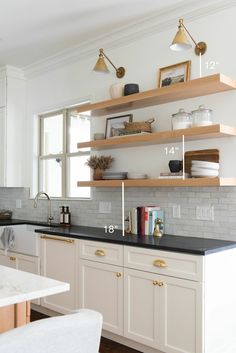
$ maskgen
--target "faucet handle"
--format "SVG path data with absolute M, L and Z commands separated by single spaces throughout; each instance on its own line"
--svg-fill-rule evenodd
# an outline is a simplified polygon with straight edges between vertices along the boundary
M 49 216 L 48 219 L 48 223 L 51 224 L 51 221 L 55 219 L 54 218 L 53 216 Z

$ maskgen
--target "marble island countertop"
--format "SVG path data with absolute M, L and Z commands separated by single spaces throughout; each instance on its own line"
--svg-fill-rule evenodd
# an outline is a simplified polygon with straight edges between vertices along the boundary
M 68 291 L 70 288 L 68 283 L 58 281 L 45 277 L 17 270 L 4 266 L 0 266 L 0 307 L 2 307 L 14 304 L 32 300 L 34 299 Z

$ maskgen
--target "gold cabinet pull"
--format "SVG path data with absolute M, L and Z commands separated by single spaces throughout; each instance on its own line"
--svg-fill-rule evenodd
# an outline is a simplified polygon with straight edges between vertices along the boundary
M 56 237 L 54 237 L 43 235 L 39 237 L 42 239 L 49 240 L 51 240 L 60 241 L 68 243 L 72 243 L 71 244 L 75 242 L 73 241 L 75 240 L 66 238 L 60 237 L 62 238 Z
M 153 263 L 154 266 L 163 268 L 167 267 L 167 265 L 165 261 L 160 259 L 156 259 L 158 260 L 154 260 Z
M 12 261 L 16 261 L 16 257 L 12 256 L 10 256 L 10 260 Z
M 96 250 L 94 254 L 97 256 L 102 257 L 106 255 L 104 250 L 99 249 L 97 250 Z
M 157 286 L 161 287 L 165 284 L 163 282 L 155 280 L 153 280 L 153 284 L 154 286 L 159 285 Z
M 117 279 L 118 278 L 122 277 L 122 273 L 118 272 L 116 274 Z

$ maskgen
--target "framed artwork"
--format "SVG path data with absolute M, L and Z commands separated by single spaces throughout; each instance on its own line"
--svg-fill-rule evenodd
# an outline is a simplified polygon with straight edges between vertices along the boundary
M 125 129 L 124 124 L 124 122 L 132 122 L 133 117 L 132 114 L 125 114 L 127 115 L 123 115 L 109 118 L 106 119 L 106 124 L 105 137 L 106 139 L 123 135 Z
M 162 87 L 172 85 L 177 83 L 189 81 L 190 77 L 190 73 L 191 61 L 186 61 L 177 64 L 168 66 L 166 67 L 160 68 L 159 75 L 158 87 Z

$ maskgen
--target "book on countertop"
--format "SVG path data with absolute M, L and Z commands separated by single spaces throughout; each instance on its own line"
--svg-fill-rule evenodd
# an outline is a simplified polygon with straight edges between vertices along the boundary
M 161 219 L 162 223 L 162 227 L 161 231 L 164 232 L 164 211 L 159 208 L 161 207 L 157 206 L 139 206 L 137 207 L 132 209 L 129 214 L 129 222 L 130 220 L 129 229 L 130 229 L 132 234 L 137 234 L 141 236 L 148 235 L 153 235 L 154 230 L 156 221 L 158 218 Z

